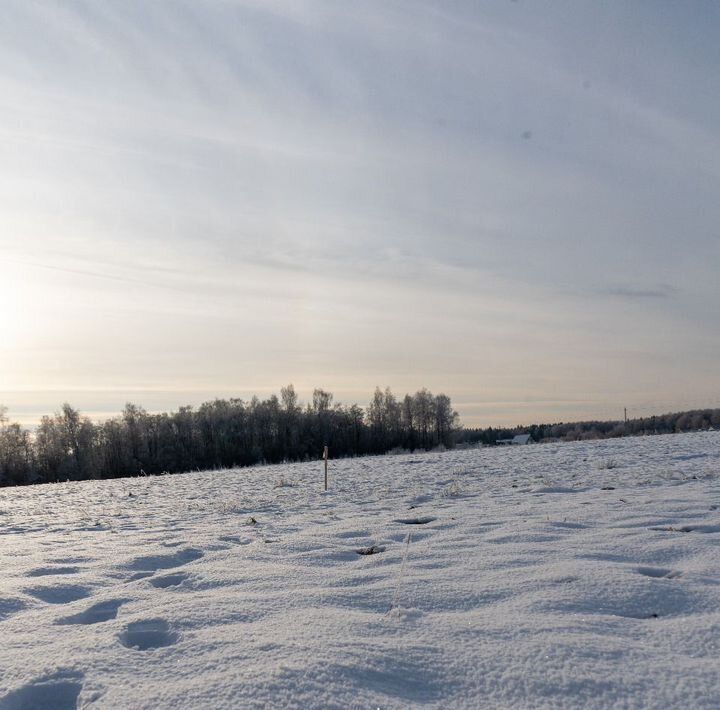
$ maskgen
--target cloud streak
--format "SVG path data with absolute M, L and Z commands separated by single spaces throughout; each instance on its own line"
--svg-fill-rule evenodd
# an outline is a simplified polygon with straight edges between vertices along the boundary
M 654 288 L 641 288 L 626 285 L 622 286 L 617 286 L 604 289 L 601 293 L 612 296 L 630 300 L 665 299 L 672 298 L 676 293 L 676 289 L 668 285 L 659 285 Z

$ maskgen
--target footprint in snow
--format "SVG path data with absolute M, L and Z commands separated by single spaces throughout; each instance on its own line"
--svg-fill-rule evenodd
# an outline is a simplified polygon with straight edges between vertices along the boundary
M 115 599 L 99 602 L 92 605 L 82 612 L 57 620 L 55 624 L 62 625 L 89 625 L 106 622 L 117 618 L 118 610 L 127 600 L 125 599 Z
M 171 554 L 163 554 L 151 555 L 139 557 L 124 566 L 125 569 L 141 573 L 151 573 L 161 569 L 169 569 L 181 566 L 201 558 L 205 555 L 202 551 L 194 548 L 188 548 Z
M 159 577 L 153 577 L 148 580 L 151 585 L 156 588 L 163 589 L 180 585 L 185 581 L 190 578 L 189 574 L 182 572 L 177 572 L 179 573 L 170 574 Z
M 68 575 L 80 573 L 80 568 L 76 567 L 55 567 L 49 566 L 47 567 L 41 567 L 27 572 L 26 577 L 32 577 L 51 576 L 58 575 Z
M 130 576 L 127 580 L 128 582 L 132 582 L 140 580 L 145 579 L 154 575 L 156 570 L 146 571 L 136 573 Z
M 674 532 L 688 533 L 695 532 L 708 534 L 720 532 L 720 525 L 697 525 L 675 526 L 670 525 L 666 527 L 660 527 L 656 526 L 648 528 L 653 531 Z
M 562 521 L 556 521 L 550 523 L 553 527 L 572 530 L 577 529 L 577 530 L 584 529 L 588 528 L 589 526 L 582 523 Z
M 218 538 L 220 541 L 234 544 L 239 545 L 246 545 L 250 544 L 254 541 L 250 538 L 234 535 L 225 535 Z
M 559 536 L 550 534 L 528 532 L 486 538 L 487 542 L 494 544 L 521 543 L 548 543 L 557 541 L 563 539 Z
M 690 525 L 688 526 L 684 526 L 680 528 L 680 532 L 693 532 L 704 533 L 708 534 L 720 532 L 720 525 Z
M 436 520 L 436 517 L 425 516 L 423 517 L 416 517 L 400 518 L 395 520 L 395 522 L 403 524 L 412 525 L 422 525 L 427 524 Z
M 0 598 L 0 622 L 5 620 L 22 610 L 27 606 L 26 602 L 18 598 Z
M 350 531 L 346 531 L 335 533 L 334 537 L 338 539 L 343 539 L 361 538 L 369 536 L 367 531 L 353 530 Z
M 62 670 L 35 680 L 12 691 L 0 699 L 0 710 L 29 710 L 35 708 L 53 708 L 53 710 L 76 710 L 78 699 L 83 687 L 83 674 L 72 670 Z
M 661 579 L 675 579 L 683 576 L 682 572 L 664 568 L 639 567 L 635 570 L 638 574 L 652 578 Z
M 143 651 L 172 645 L 176 643 L 179 637 L 177 632 L 173 631 L 167 621 L 160 618 L 131 622 L 118 637 L 121 644 L 131 649 Z
M 26 593 L 44 602 L 51 604 L 64 604 L 73 602 L 88 597 L 92 591 L 88 588 L 80 585 L 56 585 L 31 588 L 25 590 Z

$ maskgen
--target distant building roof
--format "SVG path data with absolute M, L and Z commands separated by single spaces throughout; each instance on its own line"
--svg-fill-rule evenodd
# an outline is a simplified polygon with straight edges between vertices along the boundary
M 499 439 L 494 442 L 498 445 L 524 445 L 529 444 L 535 442 L 530 434 L 520 434 L 513 437 L 514 438 Z

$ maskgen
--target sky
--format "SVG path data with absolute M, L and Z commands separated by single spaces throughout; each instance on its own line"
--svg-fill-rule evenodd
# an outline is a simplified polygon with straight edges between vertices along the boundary
M 321 386 L 342 402 L 366 404 L 377 384 L 401 395 L 423 387 L 450 395 L 466 426 L 621 417 L 720 405 L 720 5 L 715 2 L 532 0 L 331 0 L 6 0 L 0 25 L 0 398 L 14 420 L 29 423 L 69 402 L 94 418 L 116 413 L 130 400 L 156 412 L 217 397 L 266 396 L 291 382 L 305 401 Z

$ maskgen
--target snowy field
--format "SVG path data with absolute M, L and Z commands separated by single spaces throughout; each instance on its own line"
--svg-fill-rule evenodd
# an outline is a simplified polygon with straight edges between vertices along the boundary
M 0 709 L 313 707 L 684 708 L 720 708 L 720 432 L 331 461 L 331 491 L 323 494 L 321 463 L 0 490 Z

